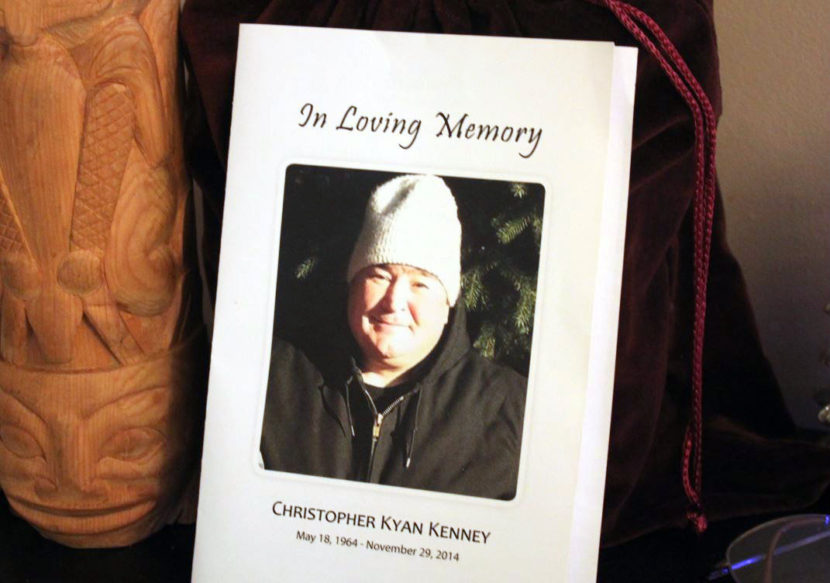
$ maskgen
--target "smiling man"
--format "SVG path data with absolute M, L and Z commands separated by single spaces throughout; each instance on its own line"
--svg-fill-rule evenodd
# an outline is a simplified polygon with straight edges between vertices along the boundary
M 267 469 L 493 498 L 512 499 L 516 492 L 526 380 L 513 370 L 491 362 L 474 351 L 468 339 L 463 309 L 459 306 L 461 229 L 454 197 L 442 179 L 434 176 L 404 175 L 378 186 L 368 201 L 364 221 L 346 272 L 349 288 L 346 312 L 351 337 L 318 364 L 289 344 L 275 337 L 261 444 L 262 458 Z
M 370 266 L 360 271 L 354 278 L 351 287 L 348 312 L 350 329 L 361 351 L 361 368 L 363 379 L 366 383 L 382 387 L 399 382 L 420 362 L 428 356 L 440 338 L 449 315 L 449 301 L 444 287 L 436 277 L 421 269 L 401 264 L 380 264 Z

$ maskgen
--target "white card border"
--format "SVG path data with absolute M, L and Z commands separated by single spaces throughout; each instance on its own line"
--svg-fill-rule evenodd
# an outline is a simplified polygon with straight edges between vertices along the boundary
M 263 250 L 261 246 L 254 245 L 252 249 L 247 249 L 247 256 L 231 252 L 233 264 L 229 265 L 225 254 L 220 265 L 220 283 L 217 298 L 216 324 L 214 342 L 214 360 L 211 367 L 210 391 L 208 398 L 208 413 L 206 423 L 205 454 L 203 461 L 203 478 L 200 499 L 200 519 L 197 526 L 196 554 L 194 560 L 194 580 L 203 581 L 221 580 L 231 575 L 238 579 L 242 576 L 255 577 L 262 574 L 270 565 L 250 565 L 251 555 L 245 550 L 243 542 L 237 542 L 217 535 L 222 525 L 221 500 L 239 505 L 238 497 L 242 494 L 239 490 L 251 485 L 250 477 L 236 476 L 230 479 L 217 475 L 224 464 L 217 460 L 218 453 L 226 446 L 226 440 L 222 437 L 228 432 L 234 432 L 246 422 L 251 425 L 251 421 L 239 417 L 240 407 L 229 406 L 223 408 L 223 401 L 229 401 L 228 394 L 239 381 L 239 377 L 251 377 L 250 373 L 246 373 L 232 362 L 229 367 L 224 355 L 233 353 L 234 347 L 228 343 L 233 339 L 226 336 L 227 328 L 233 329 L 233 316 L 241 315 L 245 318 L 245 290 L 241 289 L 242 281 L 231 282 L 233 273 L 245 273 L 246 266 L 255 269 L 259 264 L 256 258 L 260 253 L 269 253 L 267 248 Z M 584 548 L 546 548 L 551 541 L 545 542 L 546 537 L 541 537 L 540 548 L 533 551 L 534 559 L 537 552 L 550 554 L 545 560 L 536 560 L 529 571 L 516 572 L 515 569 L 501 567 L 488 563 L 489 568 L 472 569 L 469 573 L 486 574 L 495 578 L 502 578 L 507 575 L 520 580 L 535 580 L 539 578 L 554 577 L 558 580 L 577 578 L 571 580 L 584 580 L 586 566 L 578 567 L 576 563 L 593 564 L 595 569 L 596 551 Z M 575 517 L 573 513 L 576 495 L 557 510 L 557 504 L 549 504 L 548 509 L 552 508 L 563 521 L 561 529 L 565 531 L 565 540 L 571 542 L 565 547 L 573 547 L 577 540 L 587 541 L 584 534 L 588 530 L 595 533 L 588 537 L 598 537 L 598 532 L 594 526 L 597 517 Z M 239 165 L 237 158 L 242 155 L 235 143 L 239 138 L 234 130 L 231 140 L 231 158 L 229 162 L 228 195 L 241 192 L 243 187 L 268 190 L 268 184 L 256 184 L 256 176 L 253 177 L 254 184 L 243 184 L 252 178 L 241 176 L 240 171 L 233 172 Z M 253 150 L 255 159 L 246 160 L 242 167 L 250 168 L 257 162 L 266 164 L 272 168 L 279 167 L 280 177 L 276 179 L 278 186 L 284 178 L 284 168 L 290 163 L 297 163 L 300 158 L 291 158 L 289 162 L 286 155 L 262 159 L 263 150 L 268 150 L 268 139 L 261 142 L 255 140 L 251 148 L 246 149 L 246 154 Z M 222 236 L 223 249 L 234 246 L 234 242 L 246 239 L 238 231 L 243 225 L 237 216 L 240 204 L 231 201 L 230 197 L 226 203 L 225 231 Z M 551 200 L 557 195 L 548 174 L 530 181 L 543 183 L 546 191 L 545 214 L 546 223 L 550 214 L 555 212 Z M 480 170 L 470 171 L 466 168 L 451 167 L 435 167 L 435 173 L 456 176 L 486 177 Z M 576 414 L 576 423 L 581 424 L 583 419 L 593 411 L 585 402 L 588 397 L 584 394 L 576 399 L 583 405 L 570 408 L 571 412 Z M 260 37 L 256 42 L 272 33 L 264 31 L 258 32 L 254 31 L 246 35 L 240 35 L 240 54 L 245 53 L 244 42 L 252 42 L 252 36 Z M 341 563 L 342 556 L 335 561 L 318 553 L 319 564 L 317 573 L 323 573 L 328 568 Z M 491 174 L 496 179 L 517 179 L 522 173 L 515 170 L 506 171 L 502 169 Z M 526 466 L 530 457 L 527 446 L 522 448 L 522 474 L 520 474 L 520 489 L 523 479 L 528 479 Z M 384 168 L 400 172 L 402 168 L 399 163 L 388 163 L 382 162 L 365 166 L 380 170 Z M 267 381 L 267 364 L 263 370 L 258 370 L 254 378 L 245 379 L 261 386 Z M 579 469 L 580 475 L 573 474 L 573 482 L 585 480 L 585 475 L 596 473 L 597 469 L 590 469 L 582 463 Z M 556 266 L 549 266 L 546 258 L 551 251 L 543 250 L 542 266 L 540 264 L 540 280 L 543 273 L 548 274 Z M 420 578 L 427 573 L 425 565 L 413 565 L 411 572 L 414 579 Z M 410 564 L 398 564 L 381 557 L 376 557 L 378 564 L 395 566 L 399 569 L 408 568 Z M 514 502 L 495 502 L 499 508 L 514 508 L 522 503 L 518 494 Z M 411 490 L 390 488 L 386 487 L 388 491 L 405 499 L 410 497 Z M 540 373 L 537 369 L 541 366 L 538 357 L 531 361 L 531 380 Z M 461 572 L 450 570 L 438 580 L 451 580 L 460 576 Z M 509 43 L 547 43 L 556 41 L 537 41 L 525 39 L 509 39 Z M 391 38 L 397 33 L 362 33 L 370 34 L 384 42 L 383 37 Z M 313 158 L 313 164 L 322 165 L 330 156 L 322 156 Z M 535 332 L 533 342 L 533 350 L 538 352 L 541 341 Z M 525 419 L 525 437 L 532 416 L 530 406 Z M 589 447 L 585 442 L 576 441 L 582 456 Z M 568 575 L 556 557 L 562 558 L 562 553 L 572 561 L 565 561 Z M 267 352 L 260 343 L 260 362 L 269 358 Z M 536 309 L 539 314 L 540 302 L 545 303 L 544 296 L 551 293 L 540 293 Z M 273 287 L 271 287 L 270 298 L 270 313 L 273 314 Z M 247 440 L 258 444 L 259 428 L 254 431 L 255 438 Z M 596 325 L 598 318 L 583 324 L 590 328 Z M 216 554 L 223 551 L 221 565 L 217 564 Z M 596 280 L 592 294 L 598 293 L 599 280 Z M 274 221 L 279 222 L 280 213 L 274 212 L 272 216 Z M 281 210 L 281 190 L 278 195 L 279 201 L 275 210 Z M 256 407 L 261 421 L 261 402 L 257 402 Z M 269 276 L 274 284 L 276 277 L 276 266 L 273 266 L 273 277 Z M 244 70 L 245 64 L 241 60 L 239 71 L 245 76 Z M 592 367 L 594 358 L 586 354 L 586 359 Z M 355 167 L 355 161 L 346 162 L 345 167 Z M 325 34 L 318 30 L 307 33 L 312 35 Z M 296 27 L 275 27 L 279 28 L 294 29 L 291 33 L 298 32 Z M 494 502 L 475 499 L 478 504 Z M 279 238 L 279 226 L 276 227 L 275 239 Z M 413 165 L 409 168 L 421 168 L 428 165 Z M 618 244 L 620 239 L 619 229 L 615 236 Z M 266 126 L 274 121 L 269 118 L 264 122 Z M 268 561 L 269 556 L 262 556 L 259 560 Z M 250 394 L 245 394 L 243 400 L 250 400 Z M 606 408 L 610 412 L 610 402 L 606 400 Z M 483 38 L 473 42 L 488 43 Z M 270 345 L 270 334 L 264 345 Z M 559 317 L 567 319 L 567 314 L 559 314 Z M 289 580 L 291 573 L 285 573 L 288 577 L 281 580 Z M 595 489 L 594 494 L 594 505 L 597 505 Z M 265 28 L 253 26 L 242 29 Z M 528 172 L 526 176 L 535 175 L 535 172 Z M 236 83 L 239 90 L 239 72 Z M 342 30 L 339 34 L 352 34 Z M 600 482 L 599 493 L 601 497 L 602 487 Z M 245 455 L 246 460 L 250 461 L 250 455 Z M 598 449 L 595 443 L 590 449 Z M 601 468 L 604 476 L 604 460 Z M 577 492 L 575 485 L 570 491 Z M 541 321 L 537 319 L 537 330 Z M 258 313 L 261 319 L 262 313 L 261 309 Z M 610 393 L 610 386 L 605 389 Z M 536 527 L 527 525 L 532 530 Z M 606 190 L 605 197 L 610 196 Z M 520 564 L 521 558 L 515 560 Z M 248 71 L 249 76 L 255 73 Z M 564 422 L 572 423 L 573 419 Z M 604 440 L 598 437 L 599 443 Z M 258 243 L 266 243 L 260 239 Z M 594 484 L 598 483 L 595 476 Z M 621 248 L 617 251 L 621 254 Z

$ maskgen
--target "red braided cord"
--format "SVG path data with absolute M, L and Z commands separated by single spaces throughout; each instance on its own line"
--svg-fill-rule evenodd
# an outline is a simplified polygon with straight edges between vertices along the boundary
M 695 95 L 703 110 L 706 124 L 707 155 L 703 199 L 695 201 L 695 268 L 696 296 L 695 331 L 701 334 L 695 338 L 695 349 L 698 353 L 693 360 L 693 421 L 687 428 L 684 446 L 684 488 L 687 493 L 691 490 L 701 494 L 702 463 L 702 371 L 703 333 L 705 326 L 706 292 L 708 281 L 708 268 L 710 261 L 711 239 L 715 200 L 716 117 L 708 97 L 680 54 L 656 22 L 647 14 L 633 7 L 629 11 L 635 19 L 646 26 L 672 60 Z M 699 506 L 688 515 L 700 532 L 705 528 L 705 518 Z M 694 448 L 694 489 L 688 481 L 690 456 Z M 702 303 L 702 310 L 697 309 Z M 694 497 L 689 500 L 695 502 Z
M 715 200 L 715 177 L 716 119 L 712 105 L 703 89 L 680 54 L 656 22 L 648 15 L 639 9 L 632 7 L 629 11 L 635 19 L 646 26 L 672 60 L 695 95 L 702 108 L 708 131 L 706 135 L 708 150 L 706 165 L 703 200 L 695 200 L 695 269 L 696 295 L 695 332 L 700 331 L 700 342 L 698 347 L 697 337 L 694 348 L 698 353 L 693 361 L 694 371 L 700 377 L 700 381 L 693 380 L 694 393 L 693 398 L 693 427 L 687 427 L 687 443 L 691 442 L 689 429 L 693 430 L 695 461 L 695 489 L 699 495 L 701 491 L 702 461 L 702 370 L 703 334 L 705 327 L 706 293 L 708 282 L 708 267 L 710 263 L 711 240 Z M 691 454 L 684 451 L 684 474 L 688 474 L 688 465 L 686 461 Z M 697 310 L 698 304 L 702 304 L 702 310 Z
M 692 505 L 687 516 L 698 532 L 703 532 L 707 525 L 702 505 L 702 415 L 703 353 L 708 277 L 715 198 L 716 117 L 707 95 L 672 42 L 653 19 L 640 10 L 619 0 L 600 0 L 623 25 L 654 57 L 691 110 L 694 123 L 696 163 L 695 175 L 694 216 L 694 273 L 695 281 L 692 366 L 692 414 L 684 435 L 682 480 L 685 493 Z M 637 22 L 644 25 L 659 44 L 659 49 L 640 27 Z

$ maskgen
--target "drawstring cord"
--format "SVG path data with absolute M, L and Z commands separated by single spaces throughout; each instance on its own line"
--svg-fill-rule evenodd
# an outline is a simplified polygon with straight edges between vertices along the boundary
M 354 380 L 354 375 L 346 381 L 346 398 L 347 414 L 352 440 L 355 436 L 355 431 L 353 419 L 352 415 L 350 394 L 351 390 L 351 385 Z
M 704 532 L 707 526 L 702 497 L 702 419 L 703 355 L 708 278 L 715 199 L 716 116 L 707 95 L 676 48 L 657 23 L 641 10 L 619 0 L 586 0 L 607 7 L 619 21 L 655 59 L 691 110 L 694 126 L 696 164 L 693 212 L 694 309 L 693 330 L 691 417 L 684 434 L 682 479 L 685 494 L 691 504 L 686 515 L 698 534 Z
M 412 427 L 409 433 L 409 437 L 406 449 L 406 459 L 405 466 L 407 470 L 411 463 L 414 449 L 415 441 L 418 425 L 418 420 L 421 402 L 420 395 L 420 391 L 416 391 L 413 397 L 415 400 L 415 408 L 414 419 L 412 423 Z

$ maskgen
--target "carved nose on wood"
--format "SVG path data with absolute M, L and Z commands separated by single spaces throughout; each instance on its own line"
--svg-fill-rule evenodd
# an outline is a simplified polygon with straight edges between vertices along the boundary
M 66 472 L 63 480 L 65 488 L 90 496 L 97 498 L 103 498 L 106 492 L 103 484 L 89 471 L 81 466 L 80 466 Z
M 58 469 L 58 481 L 56 485 L 61 494 L 65 496 L 74 493 L 80 493 L 87 497 L 104 497 L 107 493 L 106 485 L 97 475 L 95 459 L 92 459 L 95 453 L 82 431 L 66 437 L 64 444 L 63 456 Z

